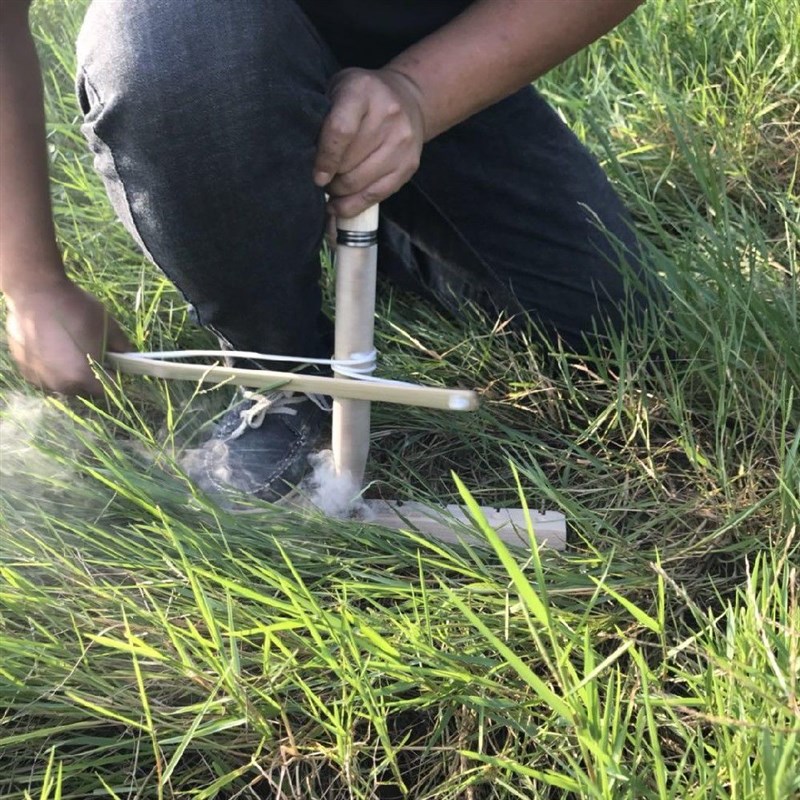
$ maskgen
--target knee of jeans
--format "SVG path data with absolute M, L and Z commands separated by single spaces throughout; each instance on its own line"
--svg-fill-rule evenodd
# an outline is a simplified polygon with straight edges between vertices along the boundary
M 320 48 L 306 30 L 293 36 L 301 51 L 295 54 L 291 37 L 304 20 L 292 3 L 264 0 L 239 0 L 230 3 L 219 0 L 125 0 L 121 2 L 94 0 L 88 10 L 77 42 L 78 70 L 78 97 L 84 114 L 90 114 L 99 105 L 107 108 L 120 101 L 132 106 L 145 117 L 155 114 L 193 112 L 202 117 L 213 112 L 216 116 L 269 100 L 269 92 L 311 87 L 324 97 L 327 79 L 323 65 L 325 54 L 317 54 L 319 63 L 314 63 L 313 51 Z M 136 122 L 136 115 L 126 114 L 126 122 Z M 304 34 L 305 43 L 297 42 Z
M 101 105 L 107 106 L 122 98 L 157 94 L 162 86 L 175 83 L 175 68 L 180 67 L 181 55 L 169 46 L 170 31 L 176 24 L 174 18 L 180 4 L 160 3 L 155 0 L 126 0 L 122 3 L 94 0 L 87 10 L 77 41 L 78 80 L 77 85 L 79 103 L 85 116 L 91 114 Z

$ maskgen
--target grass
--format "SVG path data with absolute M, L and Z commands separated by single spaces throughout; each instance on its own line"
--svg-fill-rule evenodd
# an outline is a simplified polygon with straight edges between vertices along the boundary
M 543 89 L 600 157 L 635 215 L 669 300 L 670 311 L 614 342 L 611 354 L 575 357 L 467 311 L 458 322 L 399 293 L 384 297 L 377 324 L 384 374 L 480 387 L 486 400 L 477 418 L 381 408 L 375 413 L 374 490 L 429 499 L 519 503 L 519 491 L 565 513 L 572 525 L 568 552 L 509 553 L 480 523 L 473 543 L 459 548 L 329 519 L 301 520 L 269 507 L 256 515 L 232 516 L 192 490 L 175 467 L 175 456 L 229 397 L 224 391 L 107 376 L 108 397 L 96 405 L 35 397 L 2 351 L 2 555 L 0 581 L 0 796 L 11 798 L 393 798 L 491 800 L 562 798 L 788 798 L 800 794 L 800 627 L 798 536 L 800 517 L 800 325 L 798 321 L 798 154 L 800 150 L 800 10 L 791 2 L 651 0 L 627 24 L 540 82 Z M 174 291 L 136 252 L 106 203 L 77 130 L 71 46 L 81 5 L 49 0 L 36 7 L 36 30 L 46 68 L 53 192 L 59 236 L 72 275 L 106 302 L 140 348 L 156 349 L 204 343 Z

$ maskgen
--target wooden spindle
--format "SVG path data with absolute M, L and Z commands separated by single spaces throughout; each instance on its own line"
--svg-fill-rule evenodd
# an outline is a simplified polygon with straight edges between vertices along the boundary
M 348 360 L 359 354 L 370 353 L 374 347 L 374 324 L 377 258 L 377 233 L 380 208 L 376 205 L 353 218 L 337 220 L 335 323 L 334 359 Z M 332 449 L 335 473 L 339 476 L 348 475 L 354 486 L 362 487 L 369 448 L 371 403 L 365 400 L 333 398 Z M 336 377 L 345 377 L 334 370 Z

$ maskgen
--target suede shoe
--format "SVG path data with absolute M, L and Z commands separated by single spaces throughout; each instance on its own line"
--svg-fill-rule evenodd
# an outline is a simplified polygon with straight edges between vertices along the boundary
M 284 391 L 257 392 L 243 391 L 241 399 L 223 417 L 211 437 L 199 448 L 191 453 L 184 463 L 185 470 L 200 488 L 212 494 L 246 494 L 268 502 L 277 502 L 288 497 L 310 471 L 309 456 L 324 444 L 323 440 L 330 427 L 329 408 L 322 397 Z

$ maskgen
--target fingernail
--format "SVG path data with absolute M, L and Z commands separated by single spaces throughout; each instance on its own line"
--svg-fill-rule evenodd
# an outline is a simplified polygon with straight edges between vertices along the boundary
M 330 183 L 331 179 L 331 174 L 324 172 L 315 172 L 313 179 L 316 185 L 323 187 Z

